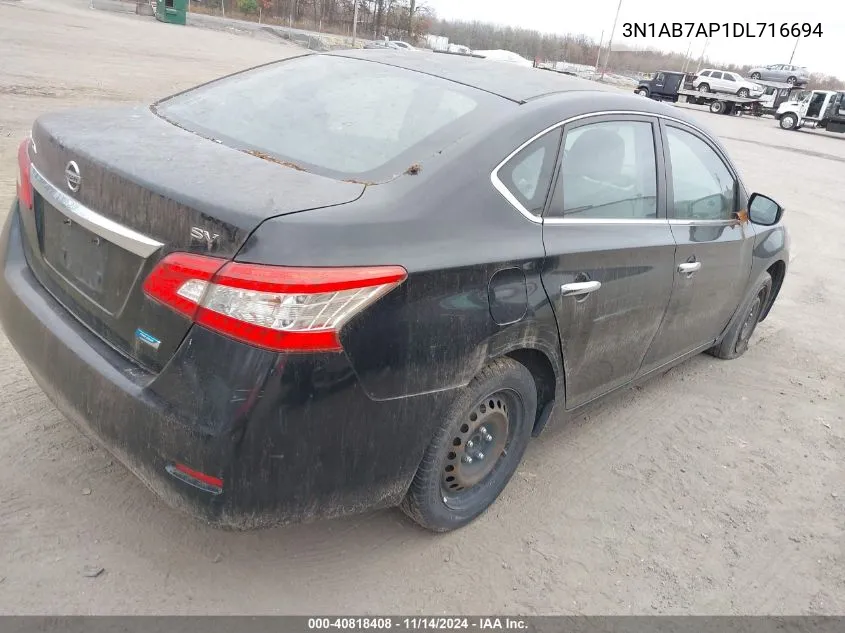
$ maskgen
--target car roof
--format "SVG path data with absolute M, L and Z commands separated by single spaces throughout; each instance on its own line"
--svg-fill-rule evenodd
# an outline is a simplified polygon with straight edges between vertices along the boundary
M 353 49 L 336 51 L 324 54 L 351 58 L 385 64 L 431 75 L 478 89 L 520 103 L 548 94 L 572 91 L 614 91 L 614 88 L 595 82 L 552 71 L 526 67 L 511 63 L 461 55 L 442 54 L 423 50 L 414 55 L 398 50 Z

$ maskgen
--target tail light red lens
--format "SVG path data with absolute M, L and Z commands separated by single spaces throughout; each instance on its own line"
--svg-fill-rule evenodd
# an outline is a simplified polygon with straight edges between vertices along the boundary
M 350 319 L 402 283 L 408 277 L 405 269 L 398 266 L 323 268 L 282 267 L 230 262 L 218 258 L 175 252 L 164 258 L 144 282 L 144 291 L 148 296 L 191 318 L 194 322 L 235 339 L 270 350 L 294 352 L 317 351 L 341 351 L 339 331 Z
M 19 144 L 18 153 L 18 163 L 19 169 L 17 183 L 17 196 L 21 206 L 32 211 L 34 204 L 34 197 L 30 175 L 31 162 L 29 155 L 30 139 L 26 139 Z

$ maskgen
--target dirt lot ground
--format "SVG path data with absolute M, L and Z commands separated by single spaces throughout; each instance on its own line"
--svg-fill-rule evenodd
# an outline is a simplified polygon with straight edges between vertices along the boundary
M 845 136 L 780 131 L 772 120 L 715 116 L 703 111 L 694 115 L 724 138 L 752 190 L 767 192 L 786 205 L 796 256 L 778 305 L 742 359 L 724 363 L 703 355 L 640 389 L 632 390 L 570 425 L 551 428 L 531 446 L 520 471 L 495 507 L 469 529 L 436 537 L 415 528 L 396 510 L 343 520 L 253 533 L 226 533 L 210 529 L 166 508 L 119 464 L 86 440 L 51 406 L 0 333 L 0 613 L 486 613 L 697 613 L 788 614 L 845 612 L 845 339 L 842 335 L 845 311 L 843 186 L 845 179 Z M 148 19 L 89 10 L 84 0 L 0 0 L 0 219 L 14 196 L 15 148 L 39 113 L 67 106 L 152 99 L 226 72 L 291 53 L 277 41 L 164 25 Z M 81 574 L 87 564 L 105 568 L 96 579 Z

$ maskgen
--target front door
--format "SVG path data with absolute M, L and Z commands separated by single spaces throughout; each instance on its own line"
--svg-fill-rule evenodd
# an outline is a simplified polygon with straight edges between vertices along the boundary
M 640 373 L 644 374 L 685 354 L 714 342 L 727 325 L 744 296 L 751 269 L 754 234 L 750 224 L 739 220 L 736 213 L 746 205 L 745 195 L 734 172 L 719 150 L 697 131 L 682 124 L 661 123 L 666 150 L 667 190 L 669 222 L 677 245 L 674 270 L 674 286 L 670 303 L 663 322 L 649 351 Z
M 565 126 L 561 160 L 549 206 L 544 216 L 543 236 L 546 254 L 541 278 L 557 319 L 564 361 L 567 409 L 575 408 L 632 379 L 640 366 L 650 342 L 660 324 L 672 290 L 675 243 L 665 215 L 665 187 L 658 121 L 648 116 L 594 116 Z

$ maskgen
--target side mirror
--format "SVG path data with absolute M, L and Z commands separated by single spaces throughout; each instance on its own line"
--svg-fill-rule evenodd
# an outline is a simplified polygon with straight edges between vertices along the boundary
M 779 204 L 770 198 L 758 193 L 753 193 L 750 198 L 748 205 L 748 214 L 749 218 L 752 223 L 766 226 L 771 226 L 777 224 L 783 216 L 784 210 Z

